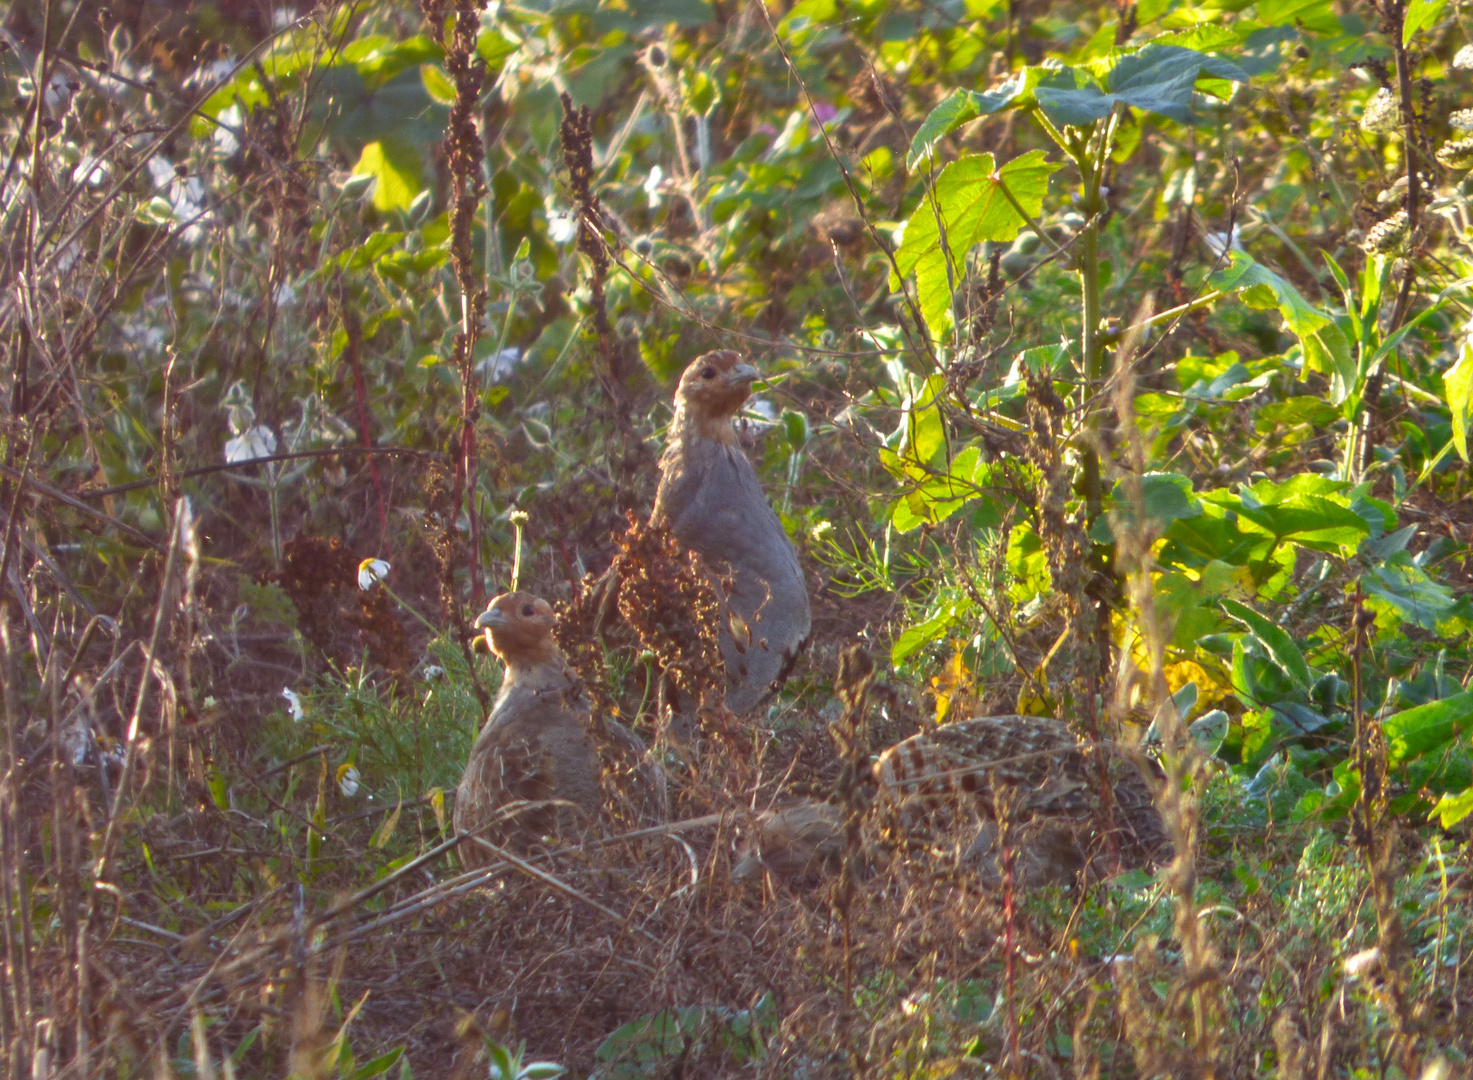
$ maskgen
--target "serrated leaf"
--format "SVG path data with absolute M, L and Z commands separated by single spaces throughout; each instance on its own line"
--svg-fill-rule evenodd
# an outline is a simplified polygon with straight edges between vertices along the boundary
M 998 168 L 991 154 L 967 156 L 945 166 L 932 189 L 908 220 L 896 261 L 901 276 L 915 272 L 923 316 L 934 335 L 943 337 L 951 301 L 952 278 L 957 277 L 969 249 L 982 241 L 1013 241 L 1026 223 L 1003 194 L 996 175 L 1031 217 L 1040 214 L 1049 176 L 1063 165 L 1049 162 L 1043 150 L 1033 150 Z M 940 240 L 944 231 L 946 244 Z
M 957 89 L 931 110 L 913 138 L 907 157 L 907 168 L 912 170 L 933 151 L 940 139 L 973 119 L 997 112 L 1011 105 L 1025 105 L 1032 100 L 1032 90 L 1045 73 L 1041 68 L 1025 67 L 1012 77 L 990 90 L 981 92 Z
M 1190 125 L 1196 119 L 1191 107 L 1192 92 L 1201 77 L 1247 83 L 1248 79 L 1244 70 L 1229 61 L 1177 45 L 1150 44 L 1136 52 L 1120 55 L 1102 76 L 1103 86 L 1084 69 L 1066 68 L 1041 80 L 1034 93 L 1040 109 L 1055 123 L 1082 127 L 1108 116 L 1120 103 Z
M 1290 677 L 1299 689 L 1308 692 L 1314 681 L 1309 667 L 1301 651 L 1286 631 L 1251 609 L 1233 599 L 1224 599 L 1222 603 L 1224 610 L 1231 616 L 1248 627 L 1265 647 L 1275 661 Z

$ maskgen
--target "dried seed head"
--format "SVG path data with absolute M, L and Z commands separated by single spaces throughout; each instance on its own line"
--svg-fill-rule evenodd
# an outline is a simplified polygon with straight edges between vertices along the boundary
M 1398 129 L 1401 121 L 1399 102 L 1391 90 L 1383 87 L 1366 103 L 1360 123 L 1362 130 L 1368 133 L 1392 133 Z
M 1400 211 L 1372 227 L 1362 245 L 1364 251 L 1368 254 L 1386 254 L 1396 250 L 1404 240 L 1408 231 L 1409 219 L 1407 211 Z
M 1441 164 L 1450 169 L 1459 170 L 1465 170 L 1473 168 L 1473 138 L 1468 139 L 1450 140 L 1436 151 L 1435 158 Z
M 1461 70 L 1473 70 L 1473 45 L 1464 45 L 1455 55 L 1452 66 L 1456 69 Z
M 1456 130 L 1465 131 L 1473 131 L 1473 109 L 1462 109 L 1454 112 L 1448 118 L 1450 126 Z

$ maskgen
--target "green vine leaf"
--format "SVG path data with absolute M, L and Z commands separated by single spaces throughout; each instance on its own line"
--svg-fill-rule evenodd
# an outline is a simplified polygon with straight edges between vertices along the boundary
M 1014 239 L 1026 222 L 1002 192 L 1003 183 L 1029 215 L 1036 217 L 1041 211 L 1049 176 L 1063 165 L 1049 162 L 1043 151 L 1035 149 L 997 168 L 991 154 L 967 156 L 945 166 L 931 191 L 908 219 L 896 261 L 901 276 L 915 272 L 922 314 L 934 335 L 943 337 L 948 323 L 954 277 L 958 279 L 968 250 L 984 241 L 1008 242 Z M 899 289 L 899 281 L 892 281 L 892 288 Z
M 1191 96 L 1199 79 L 1205 77 L 1234 82 L 1248 82 L 1248 75 L 1233 62 L 1176 45 L 1148 45 L 1139 51 L 1121 56 L 1099 77 L 1081 68 L 1065 68 L 1040 81 L 1034 93 L 1039 107 L 1054 124 L 1084 126 L 1108 116 L 1120 103 L 1191 125 L 1197 119 L 1191 108 Z M 1096 79 L 1103 78 L 1103 89 Z

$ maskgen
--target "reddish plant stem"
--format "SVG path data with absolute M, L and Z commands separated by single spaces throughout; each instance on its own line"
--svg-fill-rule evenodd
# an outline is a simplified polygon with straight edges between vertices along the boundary
M 362 447 L 367 450 L 373 449 L 376 443 L 372 430 L 365 380 L 362 367 L 361 345 L 362 341 L 361 326 L 356 313 L 346 301 L 340 285 L 339 304 L 347 341 L 344 352 L 353 380 Z M 382 555 L 388 540 L 387 505 L 376 456 L 368 454 L 370 478 L 376 497 L 380 530 L 378 549 Z

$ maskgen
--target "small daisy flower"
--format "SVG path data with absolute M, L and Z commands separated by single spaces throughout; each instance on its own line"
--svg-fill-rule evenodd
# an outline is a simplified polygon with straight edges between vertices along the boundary
M 445 674 L 444 667 L 437 665 L 426 665 L 422 670 L 422 676 L 425 681 L 430 682 L 441 679 Z
M 352 797 L 360 790 L 361 775 L 353 764 L 345 764 L 337 770 L 337 780 L 340 791 L 344 797 Z
M 372 588 L 375 583 L 386 580 L 391 568 L 390 562 L 376 558 L 369 558 L 363 560 L 360 564 L 358 572 L 358 582 L 360 589 L 366 591 Z
M 811 536 L 813 540 L 821 542 L 830 536 L 834 530 L 834 526 L 832 522 L 827 520 L 823 520 L 814 525 L 811 531 Z
M 294 721 L 303 721 L 305 713 L 300 696 L 289 688 L 283 687 L 282 694 L 288 704 L 288 711 Z

